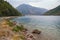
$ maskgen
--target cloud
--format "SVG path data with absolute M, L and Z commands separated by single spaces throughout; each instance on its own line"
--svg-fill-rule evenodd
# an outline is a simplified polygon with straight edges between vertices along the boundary
M 38 7 L 45 8 L 49 10 L 50 9 L 52 9 L 58 6 L 59 4 L 60 6 L 60 1 L 58 0 L 45 0 L 41 2 L 35 2 L 37 3 L 33 2 L 28 3 L 33 6 Z
M 27 2 L 38 2 L 43 0 L 6 0 L 9 1 L 16 1 Z
M 6 0 L 15 7 L 16 7 L 21 4 L 25 3 L 34 2 L 39 2 L 43 0 Z
M 48 9 L 51 9 L 59 5 L 60 4 L 60 0 L 7 0 L 9 3 L 15 7 L 16 7 L 22 4 L 29 4 L 33 6 L 40 7 Z

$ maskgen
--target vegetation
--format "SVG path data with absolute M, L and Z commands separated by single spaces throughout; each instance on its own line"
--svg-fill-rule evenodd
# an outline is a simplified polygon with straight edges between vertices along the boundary
M 25 37 L 23 33 L 22 34 L 22 30 L 24 30 L 24 26 L 22 24 L 21 26 L 13 24 L 16 22 L 13 22 L 8 19 L 5 19 L 1 21 L 0 24 L 0 29 L 1 27 L 0 32 L 0 39 L 3 40 L 3 38 L 10 38 L 8 39 L 11 40 L 25 40 Z M 14 33 L 14 31 L 15 31 L 15 32 Z M 20 34 L 20 32 L 21 32 L 21 33 Z M 6 39 L 4 39 L 4 40 L 5 40 Z
M 11 20 L 5 19 L 6 20 L 6 24 L 10 26 L 10 27 L 14 27 L 13 28 L 12 30 L 16 32 L 18 32 L 24 30 L 24 26 L 22 25 L 19 26 L 15 24 L 17 23 L 13 22 L 9 21 Z
M 7 19 L 8 20 L 6 20 L 8 25 L 11 27 L 14 25 L 11 21 Z
M 14 8 L 7 2 L 3 0 L 0 0 L 0 16 L 19 16 L 23 15 Z
M 36 40 L 36 38 L 31 32 L 27 32 L 29 31 L 25 28 L 24 27 L 23 25 L 19 25 L 15 24 L 18 23 L 16 21 L 12 21 L 8 19 L 2 19 L 0 22 L 0 40 L 3 40 L 4 37 L 4 40 Z M 39 34 L 41 33 L 42 32 L 38 30 L 35 30 L 34 33 Z M 40 33 L 39 33 L 39 32 L 40 32 Z
M 13 28 L 13 32 L 14 31 L 18 32 L 23 30 L 24 29 L 23 26 L 17 26 Z
M 59 6 L 45 13 L 44 15 L 60 15 L 60 4 Z
M 21 36 L 15 36 L 14 35 L 13 40 L 25 40 L 25 38 L 22 34 Z

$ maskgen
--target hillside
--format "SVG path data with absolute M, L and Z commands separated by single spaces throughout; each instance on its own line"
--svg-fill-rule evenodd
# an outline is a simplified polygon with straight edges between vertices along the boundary
M 17 10 L 23 14 L 24 15 L 40 15 L 44 14 L 47 10 L 47 9 L 34 7 L 30 5 L 26 4 L 22 4 L 18 6 L 17 9 Z
M 14 8 L 7 2 L 3 0 L 0 0 L 0 16 L 18 16 L 22 14 L 19 12 Z
M 60 15 L 60 4 L 59 6 L 45 13 L 44 15 Z

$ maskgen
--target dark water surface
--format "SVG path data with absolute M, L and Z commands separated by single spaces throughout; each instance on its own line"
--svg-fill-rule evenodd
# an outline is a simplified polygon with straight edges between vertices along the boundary
M 27 28 L 30 30 L 34 29 L 38 29 L 42 31 L 42 36 L 41 34 L 42 37 L 38 40 L 60 40 L 60 16 L 21 16 L 23 17 L 18 17 L 13 19 L 13 20 L 18 22 L 19 23 L 24 24 L 26 27 Z

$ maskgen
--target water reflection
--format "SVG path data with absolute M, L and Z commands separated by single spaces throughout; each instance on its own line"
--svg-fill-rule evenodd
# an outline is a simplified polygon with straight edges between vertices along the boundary
M 46 38 L 45 39 L 48 40 L 49 39 L 49 40 L 60 40 L 60 16 L 23 16 L 23 17 L 18 17 L 18 18 L 12 19 L 16 21 L 19 23 L 25 24 L 26 28 L 29 28 L 31 31 L 32 29 L 39 29 L 39 30 L 42 30 L 42 33 L 43 35 L 42 37 L 41 40 L 45 40 L 43 39 L 43 36 L 46 36 Z M 47 38 L 47 39 L 46 39 Z

